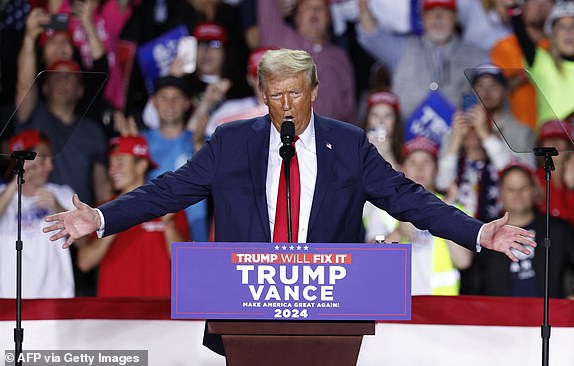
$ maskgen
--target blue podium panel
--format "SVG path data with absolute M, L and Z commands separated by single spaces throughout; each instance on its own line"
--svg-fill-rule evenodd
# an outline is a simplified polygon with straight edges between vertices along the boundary
M 411 315 L 411 246 L 407 244 L 343 244 L 263 243 L 174 243 L 172 249 L 172 291 L 171 314 L 173 319 L 233 319 L 256 320 L 409 320 Z

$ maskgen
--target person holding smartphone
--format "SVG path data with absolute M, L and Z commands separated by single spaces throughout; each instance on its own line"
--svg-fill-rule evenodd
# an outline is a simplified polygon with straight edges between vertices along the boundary
M 534 167 L 534 156 L 530 154 L 514 154 L 500 133 L 514 141 L 522 141 L 518 147 L 522 151 L 531 151 L 534 145 L 534 137 L 532 131 L 514 118 L 507 107 L 508 94 L 507 83 L 500 69 L 490 65 L 482 65 L 471 72 L 470 80 L 477 97 L 473 104 L 471 96 L 461 97 L 461 108 L 454 113 L 451 130 L 443 139 L 439 161 L 439 171 L 436 181 L 437 190 L 447 192 L 447 200 L 461 203 L 469 214 L 481 220 L 491 220 L 498 217 L 501 207 L 498 198 L 498 173 L 512 161 L 517 160 L 529 166 Z M 462 272 L 461 294 L 475 294 L 478 290 L 478 274 L 472 270 Z
M 508 96 L 507 81 L 500 69 L 492 65 L 482 65 L 471 72 L 470 79 L 474 93 L 461 95 L 461 107 L 453 116 L 451 133 L 446 135 L 443 141 L 437 181 L 437 189 L 445 191 L 454 186 L 457 193 L 452 193 L 454 199 L 461 201 L 474 216 L 484 219 L 495 217 L 498 213 L 496 188 L 497 184 L 496 173 L 513 160 L 518 160 L 529 166 L 534 167 L 534 157 L 530 154 L 514 154 L 503 138 L 502 134 L 509 142 L 520 142 L 515 146 L 511 147 L 517 151 L 531 151 L 535 143 L 534 133 L 514 118 L 507 106 Z
M 78 4 L 78 10 L 74 13 L 79 17 L 84 28 L 89 30 L 87 38 L 91 55 L 93 61 L 90 66 L 80 62 L 80 50 L 74 46 L 73 37 L 69 25 L 66 21 L 66 12 L 50 13 L 48 2 L 37 1 L 32 5 L 32 9 L 26 21 L 26 28 L 22 44 L 18 56 L 18 64 L 15 103 L 18 107 L 17 112 L 18 120 L 23 123 L 30 117 L 39 99 L 40 91 L 35 79 L 38 73 L 59 60 L 72 60 L 80 64 L 82 71 L 89 67 L 90 71 L 99 73 L 103 75 L 108 74 L 109 69 L 105 50 L 96 32 L 89 8 L 83 4 Z M 103 78 L 91 77 L 84 79 L 84 96 L 79 102 L 78 110 L 88 110 L 88 106 L 92 103 L 94 96 L 98 95 L 89 109 L 89 116 L 96 120 L 101 120 L 107 108 L 106 104 L 98 93 L 101 89 Z

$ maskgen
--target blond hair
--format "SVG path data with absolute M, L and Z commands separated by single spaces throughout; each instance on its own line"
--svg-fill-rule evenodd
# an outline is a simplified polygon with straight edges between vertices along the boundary
M 316 64 L 310 54 L 302 50 L 279 49 L 266 51 L 260 61 L 258 67 L 258 86 L 260 91 L 265 91 L 268 79 L 279 77 L 293 77 L 303 73 L 307 75 L 311 88 L 316 87 L 319 83 Z

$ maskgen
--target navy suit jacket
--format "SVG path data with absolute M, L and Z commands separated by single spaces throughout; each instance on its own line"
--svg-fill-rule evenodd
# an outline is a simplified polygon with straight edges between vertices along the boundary
M 105 221 L 105 235 L 122 231 L 138 223 L 172 212 L 180 210 L 205 198 L 211 193 L 213 198 L 215 223 L 215 240 L 229 242 L 271 242 L 266 193 L 267 162 L 269 150 L 270 116 L 266 116 L 225 124 L 217 129 L 210 141 L 183 166 L 174 172 L 169 172 L 137 189 L 101 206 Z M 409 221 L 419 228 L 430 230 L 433 235 L 450 239 L 474 251 L 481 222 L 469 217 L 457 209 L 444 203 L 391 167 L 368 141 L 361 129 L 350 124 L 315 115 L 315 125 L 317 160 L 317 177 L 306 242 L 362 242 L 362 212 L 364 203 L 368 200 L 402 221 Z

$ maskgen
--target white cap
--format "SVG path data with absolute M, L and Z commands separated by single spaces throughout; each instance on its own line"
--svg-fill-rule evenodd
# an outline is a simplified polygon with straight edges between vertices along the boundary
M 568 1 L 562 1 L 555 4 L 552 8 L 545 22 L 544 26 L 544 30 L 547 35 L 549 35 L 552 33 L 552 29 L 554 24 L 558 19 L 571 16 L 574 17 L 574 2 Z

